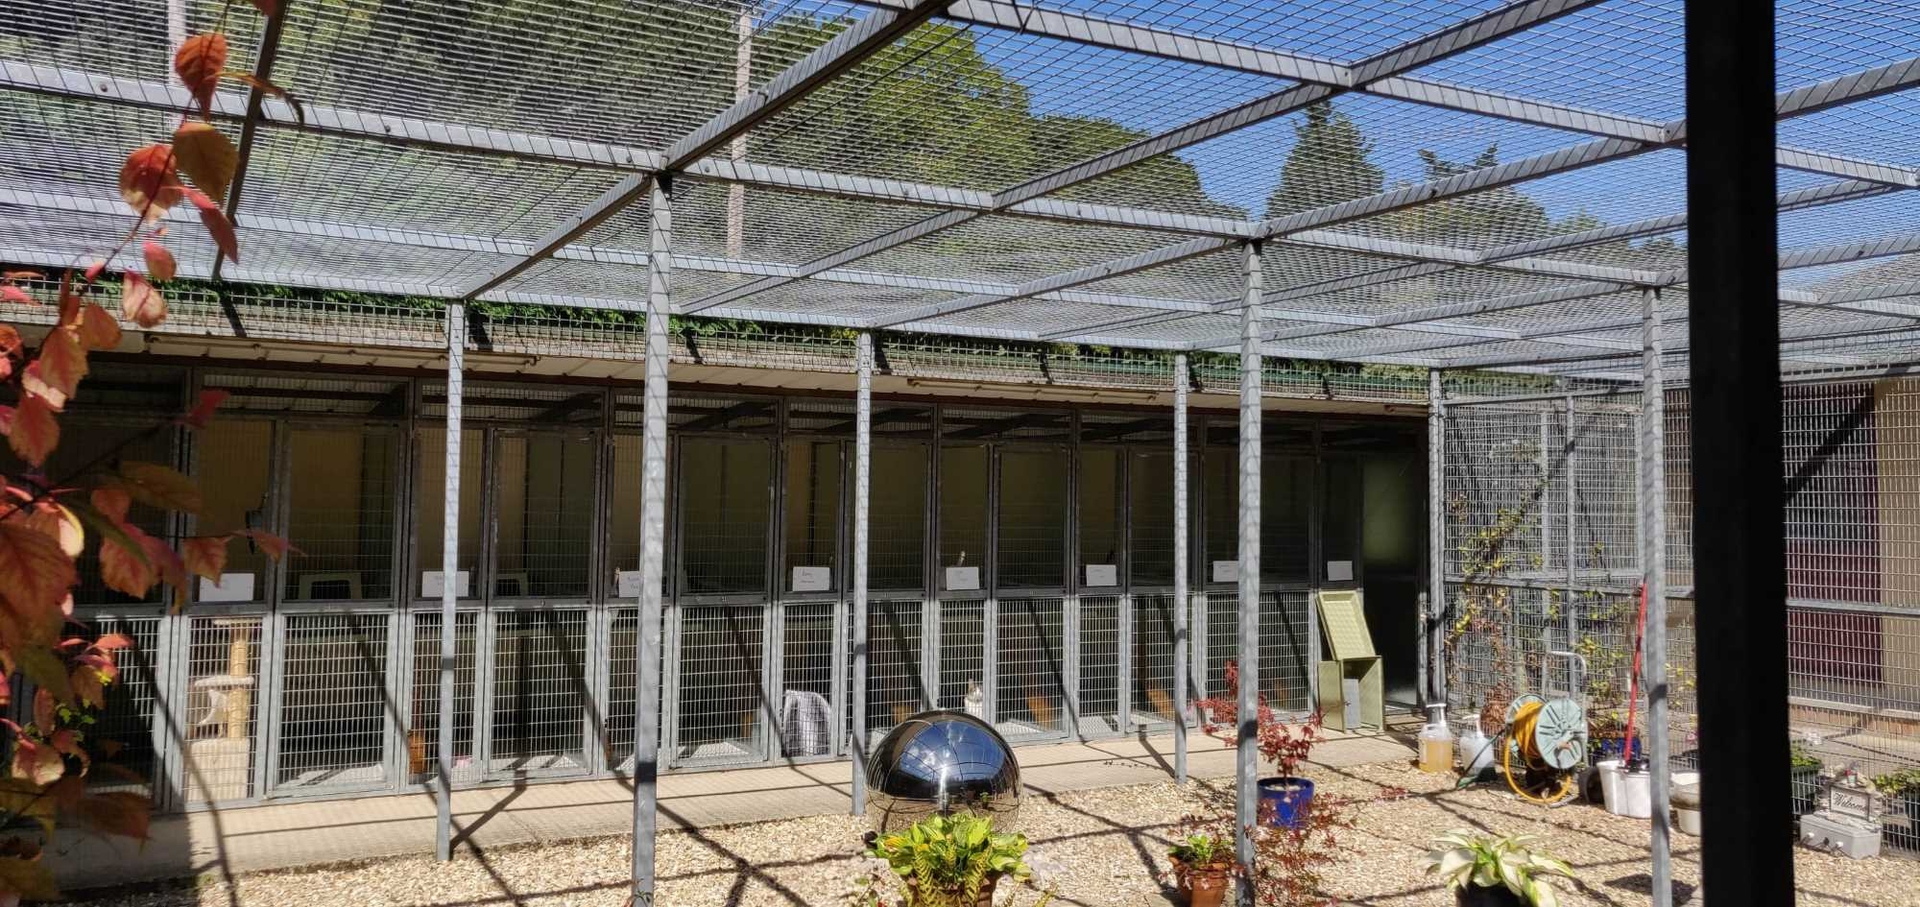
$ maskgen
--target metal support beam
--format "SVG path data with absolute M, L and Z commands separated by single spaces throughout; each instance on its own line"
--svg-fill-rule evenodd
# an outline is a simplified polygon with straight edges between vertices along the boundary
M 652 904 L 655 880 L 655 851 L 659 738 L 659 701 L 664 597 L 668 381 L 669 356 L 668 325 L 671 306 L 671 175 L 662 175 L 651 187 L 649 216 L 651 261 L 648 269 L 642 457 L 640 555 L 642 586 L 638 610 L 638 655 L 637 659 L 632 866 L 632 890 L 635 904 Z
M 1185 784 L 1188 776 L 1188 756 L 1189 692 L 1187 688 L 1190 654 L 1188 614 L 1190 610 L 1188 531 L 1188 397 L 1191 380 L 1188 357 L 1184 352 L 1174 356 L 1173 377 L 1173 503 L 1172 526 L 1174 589 L 1172 608 L 1173 638 L 1175 771 L 1176 783 Z
M 1285 115 L 1337 95 L 1341 89 L 1317 84 L 1300 84 L 1199 119 L 1069 167 L 1037 177 L 995 195 L 989 211 L 1002 211 L 1013 205 L 1040 198 L 1155 157 L 1171 153 Z M 1355 69 L 1356 84 L 1390 77 L 1593 4 L 1597 0 L 1525 0 L 1422 38 L 1362 62 Z M 986 212 L 950 211 L 801 266 L 799 276 L 838 267 L 970 221 Z M 711 295 L 688 305 L 683 311 L 694 314 L 784 284 L 785 280 L 769 278 Z M 1022 14 L 1016 21 L 1033 21 L 1033 16 Z
M 1644 593 L 1647 603 L 1642 686 L 1648 697 L 1648 729 L 1644 742 L 1651 767 L 1652 835 L 1652 907 L 1672 907 L 1670 796 L 1671 769 L 1668 710 L 1666 559 L 1663 339 L 1657 292 L 1643 291 L 1643 369 L 1639 443 L 1641 540 Z
M 663 154 L 657 169 L 660 173 L 675 172 L 706 157 L 712 151 L 805 98 L 808 93 L 894 43 L 935 15 L 943 6 L 936 0 L 908 0 L 907 7 L 898 12 L 883 10 L 874 11 L 753 92 L 669 147 Z M 648 192 L 656 174 L 630 174 L 584 209 L 569 217 L 535 243 L 535 252 L 468 285 L 461 294 L 468 300 L 500 285 L 591 230 Z
M 1427 483 L 1428 533 L 1428 650 L 1429 660 L 1425 666 L 1429 702 L 1443 705 L 1448 701 L 1445 678 L 1444 617 L 1447 609 L 1446 568 L 1447 562 L 1445 480 L 1445 428 L 1446 410 L 1442 371 L 1433 368 L 1428 374 Z
M 1236 752 L 1236 846 L 1241 864 L 1251 870 L 1255 856 L 1251 832 L 1258 820 L 1258 740 L 1260 581 L 1262 379 L 1260 325 L 1260 302 L 1262 291 L 1262 252 L 1259 242 L 1246 245 L 1245 268 L 1245 303 L 1241 310 L 1242 344 L 1240 359 L 1238 547 L 1238 684 Z M 1250 872 L 1241 877 L 1242 902 L 1254 903 Z
M 872 399 L 871 392 L 874 351 L 872 334 L 864 331 L 858 335 L 854 479 L 852 621 L 851 731 L 848 749 L 852 775 L 850 780 L 853 816 L 865 813 L 865 768 L 867 739 L 868 627 L 868 584 L 869 574 Z
M 1718 530 L 1695 535 L 1696 635 L 1712 642 L 1697 653 L 1703 815 L 1702 876 L 1717 902 L 1755 907 L 1790 907 L 1795 898 L 1792 818 L 1771 798 L 1752 797 L 1753 791 L 1785 791 L 1788 786 L 1788 658 L 1780 424 L 1779 329 L 1776 308 L 1751 303 L 1778 297 L 1778 272 L 1751 264 L 1776 258 L 1775 109 L 1802 109 L 1858 92 L 1836 85 L 1809 96 L 1775 97 L 1775 11 L 1770 7 L 1728 15 L 1728 4 L 1697 2 L 1685 6 L 1687 108 L 1690 133 L 1687 168 L 1691 321 L 1714 326 L 1714 343 L 1690 345 L 1691 411 L 1696 511 L 1715 515 Z
M 1630 157 L 1661 147 L 1655 144 L 1621 139 L 1600 139 L 1423 183 L 1398 188 L 1373 195 L 1265 221 L 1255 231 L 1256 238 L 1277 238 L 1382 214 L 1413 206 L 1491 189 Z
M 387 115 L 314 104 L 301 105 L 302 119 L 287 102 L 270 99 L 263 104 L 260 122 L 275 129 L 466 155 L 519 160 L 591 171 L 644 174 L 664 169 L 666 157 L 661 151 Z M 708 157 L 685 165 L 682 172 L 698 178 L 797 193 L 946 208 L 988 210 L 994 206 L 993 194 L 985 191 Z M 185 90 L 160 81 L 140 80 L 16 61 L 0 61 L 0 87 L 52 97 L 156 110 L 179 110 L 191 102 Z M 1205 216 L 1038 197 L 1006 207 L 1006 213 L 1057 221 L 1244 238 L 1254 225 L 1243 219 Z M 217 92 L 212 101 L 212 119 L 233 122 L 244 121 L 248 103 L 239 95 Z
M 229 223 L 235 223 L 244 189 L 250 160 L 262 121 L 262 110 L 265 93 L 258 84 L 249 89 L 245 116 L 237 148 L 237 158 L 225 202 L 225 213 Z M 297 0 L 283 0 L 267 18 L 256 56 L 254 76 L 259 83 L 270 85 L 289 6 Z M 215 255 L 210 274 L 215 281 L 220 280 L 224 257 Z
M 457 657 L 457 589 L 461 488 L 463 367 L 466 338 L 465 305 L 455 301 L 447 306 L 445 331 L 447 356 L 444 461 L 441 618 L 438 669 L 438 724 L 436 769 L 438 792 L 436 824 L 436 857 L 443 862 L 452 859 L 451 806 L 455 722 L 454 718 Z
M 1062 274 L 1053 275 L 1024 283 L 1010 293 L 976 295 L 915 308 L 873 319 L 870 327 L 883 328 L 960 313 L 998 304 L 1060 291 L 1205 255 L 1229 247 L 1229 241 L 1208 237 L 1202 237 L 1175 245 L 1152 250 L 1114 261 L 1105 262 Z

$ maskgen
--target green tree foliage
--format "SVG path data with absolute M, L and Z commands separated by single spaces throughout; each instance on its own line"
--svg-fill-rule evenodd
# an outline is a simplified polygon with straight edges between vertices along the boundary
M 1404 240 L 1465 246 L 1475 237 L 1495 236 L 1504 241 L 1521 241 L 1543 237 L 1551 232 L 1551 220 L 1541 205 L 1513 186 L 1503 186 L 1448 198 L 1401 210 L 1390 216 L 1396 236 Z M 1469 162 L 1448 161 L 1432 150 L 1421 149 L 1418 153 L 1424 168 L 1422 182 L 1432 182 L 1494 166 L 1499 163 L 1498 145 L 1490 145 Z
M 1306 108 L 1300 120 L 1294 124 L 1295 141 L 1282 167 L 1280 180 L 1267 199 L 1265 217 L 1270 219 L 1380 193 L 1385 172 L 1370 159 L 1375 145 L 1361 133 L 1359 127 L 1330 101 L 1320 101 Z

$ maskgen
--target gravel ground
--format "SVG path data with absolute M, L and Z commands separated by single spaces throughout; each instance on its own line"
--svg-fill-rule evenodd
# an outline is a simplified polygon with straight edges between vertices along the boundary
M 1452 792 L 1445 781 L 1400 766 L 1379 765 L 1312 772 L 1324 792 L 1360 799 L 1356 828 L 1345 835 L 1351 857 L 1323 871 L 1329 895 L 1341 903 L 1381 907 L 1444 907 L 1453 901 L 1421 872 L 1426 841 L 1454 827 L 1540 834 L 1579 871 L 1579 881 L 1563 888 L 1563 904 L 1632 907 L 1649 903 L 1644 822 L 1615 817 L 1584 804 L 1546 811 L 1489 788 Z M 497 850 L 442 866 L 424 858 L 400 858 L 290 872 L 265 873 L 166 889 L 104 893 L 82 902 L 105 907 L 276 907 L 280 905 L 437 905 L 512 905 L 516 907 L 618 907 L 626 900 L 622 881 L 630 858 L 623 839 Z M 659 843 L 660 886 L 656 903 L 673 907 L 717 905 L 826 905 L 842 903 L 860 864 L 855 851 L 863 824 L 842 815 L 665 834 Z M 1034 841 L 1034 851 L 1060 875 L 1063 902 L 1084 905 L 1166 905 L 1157 875 L 1166 868 L 1165 839 L 1174 820 L 1195 808 L 1203 792 L 1164 783 L 1030 798 L 1020 821 Z M 1838 907 L 1920 907 L 1920 860 L 1889 858 L 1860 862 L 1800 849 L 1795 855 L 1802 904 Z M 1678 903 L 1700 904 L 1697 839 L 1679 836 L 1675 864 Z

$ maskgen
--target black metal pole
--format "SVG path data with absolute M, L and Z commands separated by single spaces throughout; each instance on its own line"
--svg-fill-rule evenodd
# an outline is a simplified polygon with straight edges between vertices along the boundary
M 1789 790 L 1787 636 L 1778 348 L 1773 4 L 1689 1 L 1686 10 L 1688 188 L 1693 456 L 1696 512 L 1711 515 L 1694 537 L 1697 614 L 1698 664 L 1703 819 L 1702 880 L 1714 903 L 1752 907 L 1789 907 L 1794 901 L 1791 817 L 1784 801 Z

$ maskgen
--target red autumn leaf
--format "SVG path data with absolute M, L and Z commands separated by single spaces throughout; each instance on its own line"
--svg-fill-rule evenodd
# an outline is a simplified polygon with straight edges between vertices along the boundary
M 46 502 L 34 507 L 24 520 L 25 524 L 54 540 L 69 557 L 78 557 L 84 548 L 84 529 L 77 516 L 64 505 L 54 502 Z
M 164 299 L 145 278 L 138 274 L 128 272 L 123 274 L 122 311 L 124 316 L 143 328 L 151 328 L 163 321 L 167 313 L 167 307 Z
M 128 791 L 117 791 L 87 796 L 72 807 L 70 814 L 76 824 L 100 833 L 142 840 L 149 838 L 150 803 L 146 795 Z
M 271 18 L 277 14 L 277 5 L 275 0 L 251 0 L 253 6 L 264 16 Z
M 163 212 L 180 201 L 186 188 L 176 174 L 173 151 L 169 145 L 153 144 L 136 150 L 127 157 L 119 176 L 119 190 L 124 200 L 136 214 L 141 214 L 148 221 L 157 220 Z M 99 261 L 88 269 L 87 278 L 89 283 L 105 265 Z
M 6 421 L 5 428 L 11 449 L 31 466 L 40 467 L 58 443 L 60 430 L 53 408 L 42 398 L 33 394 L 22 394 L 17 407 Z
M 230 536 L 188 538 L 183 541 L 181 548 L 186 570 L 190 573 L 204 577 L 218 583 L 227 561 Z
M 74 758 L 80 762 L 82 776 L 90 769 L 91 761 L 89 755 L 80 744 L 79 736 L 73 729 L 60 729 L 49 736 L 49 744 L 55 752 L 62 756 Z
M 212 97 L 216 91 L 220 72 L 227 67 L 228 49 L 224 33 L 212 32 L 191 37 L 182 43 L 174 58 L 174 70 L 197 103 L 203 117 L 209 116 Z
M 44 645 L 17 646 L 13 651 L 19 672 L 48 693 L 58 703 L 71 703 L 73 695 L 66 662 L 50 648 Z M 36 632 L 37 637 L 44 640 L 51 640 L 61 626 L 57 618 L 51 625 L 52 632 L 41 634 Z M 33 629 L 38 631 L 47 629 L 47 625 L 43 622 Z
M 102 579 L 108 587 L 136 598 L 143 598 L 156 582 L 154 568 L 148 561 L 139 540 L 146 535 L 135 527 L 122 525 L 122 529 L 134 543 L 132 547 L 114 536 L 102 536 L 99 554 L 99 562 Z
M 58 781 L 65 772 L 65 765 L 59 754 L 49 746 L 24 738 L 16 738 L 12 772 L 14 777 L 45 786 Z
M 29 364 L 22 374 L 21 387 L 26 394 L 41 400 L 54 412 L 62 411 L 69 397 L 65 391 L 49 381 L 41 374 L 42 370 L 41 363 L 37 360 Z
M 185 197 L 196 206 L 204 226 L 215 241 L 221 253 L 236 265 L 239 264 L 237 253 L 237 240 L 233 226 L 219 206 L 205 194 L 196 190 L 188 189 Z
M 33 280 L 44 279 L 46 273 L 33 269 L 17 269 L 15 270 L 0 271 L 0 280 L 10 281 L 23 280 Z
M 102 307 L 93 303 L 83 305 L 78 326 L 79 337 L 85 347 L 91 350 L 113 349 L 121 342 L 122 331 L 116 319 Z
M 125 490 L 118 487 L 104 487 L 93 490 L 90 500 L 95 510 L 117 526 L 125 522 L 131 502 L 131 495 Z
M 58 317 L 55 324 L 68 325 L 75 321 L 82 302 L 81 296 L 84 291 L 84 285 L 81 292 L 75 292 L 72 286 L 70 271 L 63 275 L 58 297 Z M 97 275 L 94 269 L 89 269 L 88 278 L 89 283 Z
M 9 284 L 0 284 L 0 298 L 8 302 L 25 305 L 38 305 L 38 302 L 17 285 Z
M 105 683 L 97 672 L 84 667 L 73 672 L 69 682 L 72 688 L 74 697 L 80 701 L 98 708 L 104 708 L 104 695 Z
M 14 904 L 18 904 L 20 897 L 36 900 L 52 900 L 60 895 L 51 869 L 34 858 L 11 855 L 0 855 L 0 889 L 8 893 L 0 896 L 13 898 Z
M 54 726 L 56 711 L 56 703 L 52 695 L 46 689 L 40 689 L 35 692 L 33 703 L 33 723 L 40 728 L 47 728 Z
M 229 139 L 217 128 L 206 122 L 183 122 L 175 132 L 173 142 L 177 169 L 209 197 L 216 200 L 224 199 L 238 164 L 238 151 Z
M 76 662 L 80 665 L 88 668 L 104 681 L 111 682 L 117 680 L 119 676 L 119 670 L 112 658 L 104 654 L 87 653 L 77 657 Z
M 187 572 L 179 554 L 163 540 L 149 535 L 142 534 L 137 538 L 142 545 L 147 558 L 154 568 L 156 580 L 172 586 L 179 592 L 183 600 L 188 592 L 186 580 Z M 103 669 L 111 676 L 117 676 L 117 670 L 109 659 Z
M 203 429 L 209 425 L 215 410 L 230 396 L 230 392 L 222 389 L 203 389 L 199 394 L 194 406 L 183 418 L 184 422 L 194 428 Z
M 174 279 L 178 264 L 171 252 L 157 242 L 150 240 L 143 242 L 143 253 L 149 274 L 153 280 L 166 281 Z
M 131 461 L 120 464 L 114 483 L 129 493 L 134 499 L 158 508 L 197 513 L 202 506 L 202 496 L 192 480 L 168 467 L 153 463 Z
M 10 377 L 13 371 L 15 357 L 22 352 L 24 345 L 17 329 L 10 325 L 0 324 L 0 381 Z
M 93 643 L 93 648 L 103 651 L 112 651 L 134 648 L 136 644 L 134 639 L 126 634 L 118 633 L 108 633 L 103 635 Z
M 222 73 L 223 78 L 241 82 L 250 86 L 263 94 L 278 98 L 286 103 L 291 109 L 299 125 L 304 126 L 306 122 L 304 105 L 294 96 L 282 87 L 248 72 L 236 70 L 229 70 Z
M 253 529 L 235 531 L 234 535 L 251 539 L 257 546 L 271 558 L 278 560 L 290 552 L 297 552 L 286 539 L 261 530 Z
M 59 391 L 61 399 L 71 398 L 76 391 L 80 380 L 89 372 L 86 353 L 76 330 L 60 326 L 49 332 L 43 340 L 35 363 L 39 379 Z

